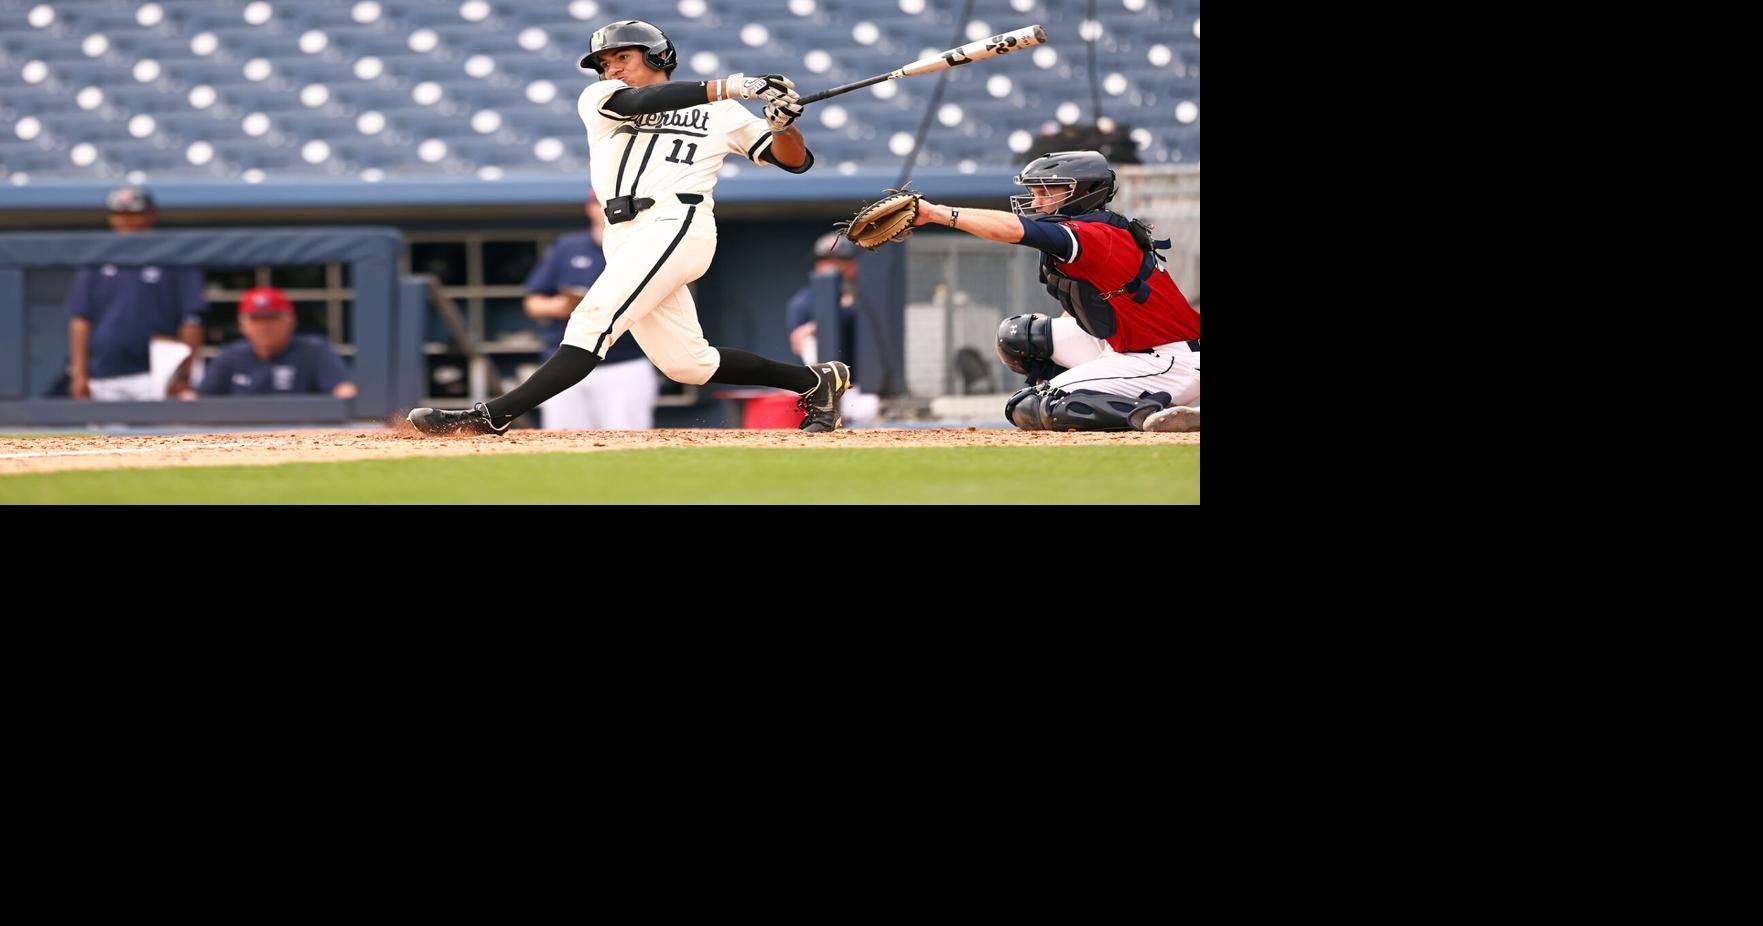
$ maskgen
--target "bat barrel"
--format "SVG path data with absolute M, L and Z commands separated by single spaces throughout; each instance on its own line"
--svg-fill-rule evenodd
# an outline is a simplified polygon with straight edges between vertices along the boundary
M 995 57 L 1019 49 L 1041 44 L 1046 41 L 1046 32 L 1040 24 L 996 35 L 907 64 L 897 71 L 878 75 L 859 81 L 839 86 L 800 98 L 801 104 L 808 104 L 896 77 L 912 76 L 941 70 Z
M 853 90 L 860 89 L 890 78 L 891 74 L 881 74 L 863 80 L 832 88 L 800 98 L 800 103 L 805 104 L 811 103 Z

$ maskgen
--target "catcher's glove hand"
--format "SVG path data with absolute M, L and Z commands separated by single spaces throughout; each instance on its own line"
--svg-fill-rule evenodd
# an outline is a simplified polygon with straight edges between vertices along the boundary
M 850 221 L 836 224 L 853 243 L 873 251 L 886 243 L 904 241 L 912 232 L 923 194 L 906 189 L 909 183 L 898 190 L 885 190 L 889 195 L 860 209 Z

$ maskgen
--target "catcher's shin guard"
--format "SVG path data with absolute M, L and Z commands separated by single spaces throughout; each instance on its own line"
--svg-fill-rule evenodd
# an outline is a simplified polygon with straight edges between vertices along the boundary
M 1065 372 L 1066 368 L 1052 361 L 1054 342 L 1051 317 L 1040 313 L 1014 315 L 1000 323 L 995 348 L 999 360 L 1008 368 L 1027 377 L 1030 384 L 1051 379 Z
M 1075 390 L 1069 393 L 1044 385 L 1040 387 L 1020 390 L 1006 403 L 1006 417 L 1021 430 L 1088 431 L 1117 431 L 1142 430 L 1145 419 L 1163 408 L 1164 394 L 1135 398 L 1086 390 Z

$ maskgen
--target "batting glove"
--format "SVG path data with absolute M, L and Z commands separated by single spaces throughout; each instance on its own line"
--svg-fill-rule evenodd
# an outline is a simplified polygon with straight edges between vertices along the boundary
M 790 95 L 766 106 L 763 111 L 764 117 L 773 132 L 785 132 L 801 114 L 804 109 L 792 92 Z
M 780 74 L 770 74 L 748 77 L 742 73 L 737 72 L 724 79 L 725 98 L 746 100 L 759 99 L 769 102 L 777 100 L 787 95 L 793 95 L 794 83 Z

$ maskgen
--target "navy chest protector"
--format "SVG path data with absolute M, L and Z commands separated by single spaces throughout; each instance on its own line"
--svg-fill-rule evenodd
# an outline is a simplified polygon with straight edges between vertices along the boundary
M 1053 256 L 1043 252 L 1040 265 L 1040 281 L 1045 284 L 1049 293 L 1077 320 L 1084 331 L 1094 337 L 1106 339 L 1114 335 L 1117 327 L 1114 311 L 1108 300 L 1114 296 L 1131 293 L 1134 302 L 1142 304 L 1148 300 L 1151 291 L 1148 280 L 1160 260 L 1167 260 L 1156 251 L 1170 247 L 1169 239 L 1153 239 L 1151 227 L 1140 220 L 1130 220 L 1107 210 L 1075 216 L 1049 216 L 1038 219 L 1047 222 L 1097 221 L 1128 230 L 1144 255 L 1138 274 L 1111 292 L 1104 293 L 1091 283 L 1064 274 L 1055 269 Z

